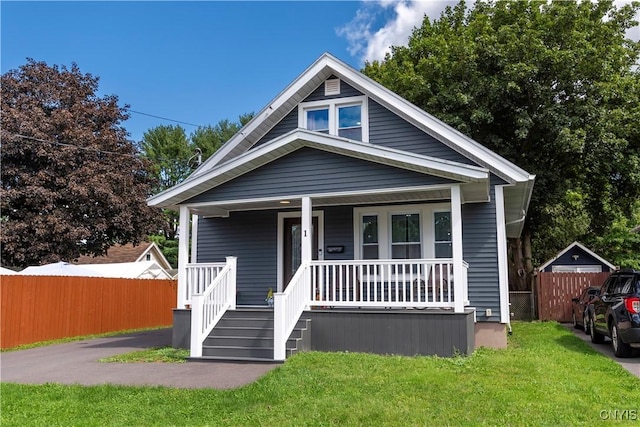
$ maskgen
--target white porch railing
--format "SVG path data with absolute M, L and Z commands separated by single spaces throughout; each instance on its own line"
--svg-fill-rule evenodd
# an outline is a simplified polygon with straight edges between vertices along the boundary
M 209 263 L 187 264 L 186 269 L 186 284 L 183 297 L 184 299 L 184 304 L 192 304 L 192 296 L 195 294 L 202 293 L 209 286 L 225 267 L 228 263 L 222 262 L 220 263 Z
M 453 259 L 440 259 L 389 260 L 310 261 L 302 264 L 283 292 L 274 295 L 274 360 L 286 360 L 286 342 L 306 306 L 332 307 L 391 308 L 445 308 L 460 312 L 468 305 L 467 272 L 468 264 L 462 260 L 460 279 L 454 278 L 456 264 Z
M 310 295 L 308 286 L 309 280 L 309 264 L 303 262 L 287 286 L 284 292 L 274 294 L 274 360 L 281 361 L 286 359 L 286 343 L 301 315 L 305 308 L 308 304 Z
M 223 268 L 218 272 L 212 282 L 202 291 L 191 295 L 192 308 L 191 311 L 191 322 L 190 357 L 202 357 L 202 344 L 216 324 L 228 309 L 234 310 L 236 302 L 236 269 L 237 259 L 234 257 L 227 257 L 227 261 Z
M 352 307 L 455 308 L 455 294 L 460 295 L 464 306 L 467 302 L 466 271 L 469 265 L 463 262 L 463 274 L 459 281 L 454 281 L 454 259 L 440 259 L 324 261 L 311 261 L 310 272 L 312 299 L 310 306 Z

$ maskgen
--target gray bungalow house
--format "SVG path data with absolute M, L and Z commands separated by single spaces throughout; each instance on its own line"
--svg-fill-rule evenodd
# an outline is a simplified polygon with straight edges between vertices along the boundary
M 534 184 L 535 177 L 328 54 L 323 54 L 185 181 L 149 199 L 148 205 L 180 211 L 179 273 L 177 307 L 174 313 L 174 346 L 189 347 L 193 358 L 283 360 L 297 350 L 354 351 L 407 355 L 468 353 L 478 346 L 505 347 L 509 316 L 506 238 L 520 235 Z

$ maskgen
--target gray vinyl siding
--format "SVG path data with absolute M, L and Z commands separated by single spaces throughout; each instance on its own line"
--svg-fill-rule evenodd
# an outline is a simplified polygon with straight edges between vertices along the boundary
M 277 211 L 251 211 L 249 212 L 232 212 L 228 218 L 200 218 L 198 224 L 198 235 L 197 262 L 224 262 L 226 256 L 237 256 L 237 305 L 263 305 L 269 286 L 276 292 L 277 286 Z
M 191 203 L 284 196 L 301 194 L 308 195 L 320 193 L 365 190 L 412 186 L 448 184 L 454 181 L 423 174 L 305 147 L 270 163 L 190 199 L 185 203 Z
M 252 147 L 252 149 L 263 144 L 283 135 L 293 130 L 298 128 L 298 110 L 299 109 L 295 108 L 279 122 Z
M 471 165 L 476 164 L 461 154 L 450 148 L 387 109 L 371 99 L 369 99 L 368 107 L 369 111 L 369 142 L 373 144 L 423 155 L 461 163 Z
M 354 239 L 353 228 L 353 206 L 338 206 L 325 209 L 324 226 L 324 260 L 350 260 L 354 259 L 354 248 L 353 244 Z M 344 252 L 331 254 L 326 252 L 327 246 L 344 246 Z
M 492 175 L 491 178 L 490 203 L 474 203 L 462 205 L 463 237 L 463 258 L 469 264 L 468 275 L 469 298 L 471 306 L 476 307 L 478 320 L 485 321 L 500 321 L 500 297 L 498 259 L 498 250 L 495 197 L 495 185 L 504 184 L 502 180 Z M 488 308 L 492 310 L 492 318 L 486 318 L 484 312 Z
M 325 96 L 324 87 L 324 82 L 319 85 L 303 102 L 308 102 L 325 100 L 332 99 L 344 98 L 358 96 L 362 96 L 363 94 L 342 80 L 340 82 L 340 94 L 336 95 Z

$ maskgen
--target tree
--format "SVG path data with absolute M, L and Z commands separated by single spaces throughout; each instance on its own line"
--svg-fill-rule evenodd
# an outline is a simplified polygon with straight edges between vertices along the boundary
M 26 64 L 1 76 L 1 115 L 2 164 L 0 199 L 2 228 L 1 241 L 2 262 L 9 265 L 24 266 L 64 260 L 72 260 L 83 254 L 102 255 L 112 244 L 138 243 L 156 228 L 157 212 L 146 205 L 146 198 L 150 195 L 152 179 L 147 170 L 147 163 L 138 157 L 134 147 L 127 139 L 127 131 L 119 124 L 128 118 L 127 107 L 119 108 L 117 96 L 97 97 L 98 77 L 81 73 L 75 62 L 70 69 L 28 59 Z
M 143 139 L 140 145 L 142 155 L 152 163 L 151 170 L 156 178 L 157 186 L 152 190 L 156 193 L 172 187 L 183 181 L 192 171 L 195 164 L 191 162 L 196 154 L 194 145 L 188 140 L 183 127 L 170 125 L 152 128 L 143 134 Z M 179 216 L 177 212 L 169 210 L 162 210 L 163 224 L 161 228 L 164 240 L 174 240 L 178 229 L 179 221 Z M 160 242 L 155 242 L 163 249 Z
M 384 61 L 365 64 L 364 73 L 528 171 L 537 175 L 530 207 L 521 239 L 509 239 L 511 284 L 515 289 L 530 288 L 536 263 L 544 260 L 545 254 L 557 252 L 573 240 L 603 233 L 620 217 L 629 217 L 633 203 L 640 195 L 640 81 L 637 68 L 640 44 L 625 37 L 625 31 L 638 24 L 632 19 L 640 7 L 639 3 L 618 8 L 607 0 L 596 3 L 555 1 L 477 2 L 469 10 L 463 1 L 453 8 L 447 8 L 438 20 L 432 22 L 426 16 L 421 27 L 414 30 L 406 47 L 394 47 Z M 545 242 L 545 247 L 530 247 L 532 242 Z M 578 203 L 580 211 L 566 211 Z M 520 279 L 516 271 L 525 271 L 527 275 Z
M 214 126 L 199 127 L 187 138 L 185 131 L 181 126 L 159 126 L 151 129 L 143 134 L 143 140 L 139 143 L 142 154 L 153 164 L 152 170 L 159 183 L 153 192 L 159 192 L 175 186 L 187 178 L 200 163 L 208 158 L 253 117 L 253 113 L 248 113 L 240 116 L 238 123 L 225 119 L 220 121 Z M 179 214 L 175 211 L 164 209 L 162 213 L 163 223 L 161 236 L 152 236 L 152 240 L 157 243 L 162 252 L 172 265 L 177 265 L 177 242 L 176 237 L 179 225 Z

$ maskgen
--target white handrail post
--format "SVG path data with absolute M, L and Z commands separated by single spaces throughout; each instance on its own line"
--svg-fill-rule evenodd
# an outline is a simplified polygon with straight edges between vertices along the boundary
M 230 257 L 226 257 L 227 264 L 230 266 L 229 276 L 230 284 L 230 291 L 231 295 L 229 296 L 230 302 L 229 310 L 236 310 L 236 277 L 237 257 L 228 256 Z
M 453 185 L 451 188 L 451 218 L 452 240 L 453 272 L 454 296 L 454 313 L 462 313 L 464 310 L 464 288 L 466 285 L 463 261 L 462 228 L 461 197 L 460 185 Z
M 274 296 L 274 361 L 284 361 L 286 358 L 286 340 L 283 336 L 285 332 L 285 295 L 281 293 L 275 293 Z
M 202 357 L 202 344 L 201 333 L 203 321 L 202 315 L 203 311 L 204 298 L 201 294 L 192 295 L 191 325 L 190 357 Z

